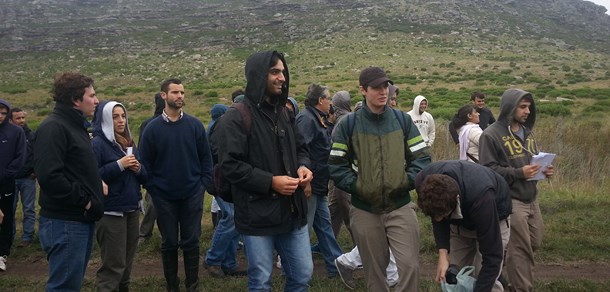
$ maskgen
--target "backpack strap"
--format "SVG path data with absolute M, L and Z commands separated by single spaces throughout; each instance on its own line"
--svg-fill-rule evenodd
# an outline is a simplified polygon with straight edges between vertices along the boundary
M 351 139 L 353 134 L 355 123 L 355 112 L 351 112 L 346 116 L 348 128 L 348 141 L 351 145 Z
M 247 105 L 246 106 L 243 102 L 239 102 L 232 105 L 234 107 L 238 110 L 242 118 L 242 123 L 246 132 L 247 135 L 251 134 L 250 133 L 251 128 L 252 124 L 252 118 L 251 113 Z
M 479 160 L 475 158 L 472 154 L 468 153 L 466 153 L 468 157 L 472 160 L 474 161 L 472 162 L 479 163 Z
M 406 121 L 403 112 L 399 110 L 392 108 L 392 109 L 398 120 L 403 132 L 403 139 L 406 143 L 408 137 L 406 129 Z

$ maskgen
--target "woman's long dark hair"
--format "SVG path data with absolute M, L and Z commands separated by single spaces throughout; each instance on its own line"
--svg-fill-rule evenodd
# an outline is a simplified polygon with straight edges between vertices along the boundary
M 451 124 L 451 125 L 456 131 L 464 125 L 469 121 L 468 116 L 469 114 L 473 112 L 473 110 L 476 110 L 475 106 L 471 104 L 467 104 L 469 105 L 462 106 L 457 112 L 452 119 Z

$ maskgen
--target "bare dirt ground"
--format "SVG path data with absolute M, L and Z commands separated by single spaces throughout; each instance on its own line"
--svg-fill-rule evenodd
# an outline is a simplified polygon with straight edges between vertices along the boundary
M 610 264 L 586 263 L 572 262 L 570 263 L 544 264 L 538 264 L 535 269 L 535 275 L 537 279 L 558 280 L 569 280 L 586 279 L 598 281 L 610 281 Z M 6 272 L 0 274 L 0 280 L 3 275 L 10 276 L 8 275 L 30 278 L 42 278 L 47 276 L 47 262 L 45 257 L 42 255 L 31 256 L 25 259 L 17 260 L 9 260 L 7 264 L 8 268 Z M 160 257 L 156 258 L 152 258 L 136 259 L 133 267 L 132 278 L 148 277 L 152 276 L 163 277 L 163 272 Z M 421 277 L 431 279 L 434 277 L 436 270 L 436 263 L 426 262 L 421 262 Z M 314 272 L 317 276 L 324 277 L 326 276 L 323 260 L 317 256 L 314 256 L 315 266 Z M 100 264 L 99 258 L 92 257 L 87 272 L 87 278 L 95 278 L 95 272 L 98 268 Z M 205 269 L 201 268 L 200 273 L 203 278 L 208 277 Z M 357 278 L 363 277 L 362 271 L 357 271 L 354 276 Z M 245 269 L 244 261 L 240 260 Z M 278 268 L 273 271 L 279 273 Z

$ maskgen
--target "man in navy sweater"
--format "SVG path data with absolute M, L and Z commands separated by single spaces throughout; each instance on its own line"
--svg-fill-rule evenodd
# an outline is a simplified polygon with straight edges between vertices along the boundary
M 206 187 L 211 183 L 213 162 L 206 133 L 202 123 L 198 119 L 183 112 L 182 108 L 185 103 L 184 86 L 179 79 L 170 79 L 162 82 L 160 94 L 166 105 L 163 113 L 148 124 L 142 134 L 140 145 L 142 161 L 149 172 L 149 179 L 145 187 L 152 197 L 157 213 L 157 222 L 162 238 L 162 262 L 168 291 L 179 291 L 178 266 L 178 247 L 183 250 L 185 273 L 185 285 L 188 291 L 198 291 L 199 242 L 203 205 L 203 197 Z

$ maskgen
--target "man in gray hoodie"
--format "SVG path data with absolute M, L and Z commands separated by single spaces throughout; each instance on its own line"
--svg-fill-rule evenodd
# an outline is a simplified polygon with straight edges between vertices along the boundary
M 510 194 L 512 198 L 513 212 L 511 216 L 510 241 L 508 247 L 506 263 L 509 280 L 515 291 L 533 291 L 533 283 L 534 251 L 541 245 L 543 234 L 543 221 L 537 199 L 537 181 L 529 179 L 534 177 L 541 170 L 547 178 L 554 174 L 553 165 L 543 170 L 538 164 L 531 164 L 532 156 L 539 152 L 532 130 L 536 120 L 536 109 L 534 100 L 531 93 L 518 89 L 508 89 L 502 94 L 498 121 L 487 128 L 480 137 L 479 156 L 480 164 L 489 167 L 504 177 L 510 187 Z

